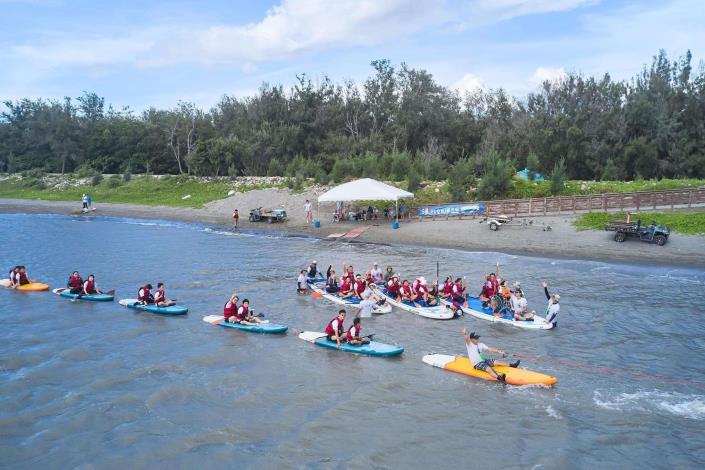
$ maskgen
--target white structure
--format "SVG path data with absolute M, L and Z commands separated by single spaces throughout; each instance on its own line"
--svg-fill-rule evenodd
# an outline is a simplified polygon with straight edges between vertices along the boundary
M 398 203 L 399 199 L 410 198 L 414 195 L 409 192 L 370 178 L 364 178 L 342 184 L 332 188 L 318 197 L 318 202 L 356 201 L 365 200 L 395 201 L 397 222 L 398 222 Z

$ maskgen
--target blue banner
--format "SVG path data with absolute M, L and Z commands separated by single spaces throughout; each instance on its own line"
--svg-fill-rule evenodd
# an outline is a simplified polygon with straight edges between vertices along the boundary
M 470 204 L 455 204 L 432 206 L 423 206 L 418 208 L 418 213 L 419 217 L 440 216 L 453 216 L 479 214 L 484 213 L 485 209 L 485 205 L 481 203 L 474 203 Z

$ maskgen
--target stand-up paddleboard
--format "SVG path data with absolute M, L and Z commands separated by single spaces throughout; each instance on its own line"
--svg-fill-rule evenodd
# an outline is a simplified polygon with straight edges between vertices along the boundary
M 103 294 L 81 295 L 71 293 L 69 289 L 63 288 L 59 288 L 57 289 L 53 289 L 52 292 L 62 297 L 75 300 L 77 299 L 81 300 L 102 302 L 114 300 L 114 296 L 109 294 Z
M 145 305 L 139 304 L 137 299 L 122 299 L 118 301 L 123 306 L 134 309 L 151 312 L 156 314 L 169 315 L 180 315 L 188 313 L 188 308 L 176 305 L 167 307 L 159 307 L 155 305 Z
M 548 330 L 553 328 L 554 324 L 549 322 L 543 317 L 535 315 L 533 320 L 525 321 L 519 321 L 514 319 L 513 314 L 508 313 L 496 316 L 491 308 L 482 306 L 482 302 L 478 297 L 468 296 L 466 298 L 468 305 L 467 307 L 461 307 L 463 313 L 487 321 L 504 324 L 526 329 L 543 330 Z M 454 302 L 451 300 L 441 299 L 441 303 L 445 305 L 450 305 Z
M 49 287 L 47 284 L 36 282 L 29 282 L 31 283 L 20 286 L 14 290 L 29 292 L 45 291 L 49 289 Z M 0 282 L 0 286 L 10 288 L 10 279 L 2 279 Z
M 317 345 L 328 348 L 365 355 L 385 357 L 400 355 L 404 350 L 404 348 L 374 341 L 363 345 L 351 345 L 346 342 L 342 342 L 339 349 L 335 341 L 329 341 L 324 333 L 306 331 L 299 334 L 299 338 Z
M 265 321 L 257 325 L 244 325 L 237 323 L 233 323 L 225 322 L 223 315 L 209 315 L 203 317 L 203 321 L 214 325 L 218 325 L 223 327 L 236 329 L 249 332 L 269 334 L 282 334 L 286 332 L 288 328 L 286 325 L 276 324 Z
M 454 312 L 442 305 L 434 306 L 427 306 L 424 301 L 417 302 L 420 307 L 416 307 L 413 302 L 404 300 L 400 302 L 393 296 L 388 293 L 386 289 L 377 289 L 386 299 L 388 303 L 403 310 L 428 318 L 442 320 L 446 320 L 453 319 L 455 316 Z
M 315 284 L 310 284 L 311 289 L 322 297 L 335 303 L 346 306 L 357 307 L 361 301 L 361 299 L 353 297 L 349 298 L 342 298 L 336 294 L 333 294 L 326 292 L 324 283 L 319 283 Z M 376 305 L 373 309 L 373 313 L 382 314 L 390 313 L 392 311 L 392 307 L 387 300 L 383 305 Z M 375 292 L 380 292 L 378 288 Z
M 423 356 L 423 362 L 432 366 L 484 380 L 493 381 L 498 381 L 488 373 L 474 368 L 468 358 L 459 356 L 454 356 L 437 354 Z M 507 384 L 514 385 L 540 385 L 551 386 L 557 382 L 557 378 L 539 373 L 520 368 L 514 368 L 506 366 L 494 366 L 493 369 L 498 372 L 506 375 L 505 380 Z

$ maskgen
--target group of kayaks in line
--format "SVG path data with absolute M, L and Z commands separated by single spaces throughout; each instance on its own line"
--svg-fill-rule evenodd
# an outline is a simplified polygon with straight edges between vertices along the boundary
M 537 329 L 549 329 L 554 327 L 560 298 L 557 294 L 550 296 L 544 283 L 544 288 L 549 301 L 546 319 L 535 315 L 521 319 L 515 317 L 517 312 L 526 313 L 525 302 L 516 303 L 518 286 L 510 293 L 512 301 L 504 299 L 502 287 L 507 283 L 499 279 L 498 272 L 488 276 L 480 297 L 467 296 L 464 279 L 457 278 L 454 283 L 450 276 L 439 290 L 437 282 L 428 287 L 425 279 L 421 277 L 410 283 L 406 280 L 399 282 L 400 277 L 389 268 L 386 275 L 375 265 L 363 280 L 361 274 L 355 274 L 353 267 L 344 265 L 343 276 L 338 279 L 331 266 L 323 279 L 315 261 L 308 268 L 301 271 L 297 285 L 298 293 L 313 292 L 313 297 L 323 297 L 342 305 L 358 307 L 357 313 L 347 330 L 344 325 L 346 310 L 341 308 L 322 332 L 303 331 L 297 337 L 320 346 L 366 355 L 387 357 L 401 354 L 405 348 L 373 341 L 373 334 L 362 335 L 362 318 L 371 317 L 373 313 L 390 313 L 393 306 L 428 318 L 449 319 L 468 314 L 491 321 L 497 321 Z M 463 331 L 469 358 L 435 354 L 423 356 L 423 363 L 487 380 L 496 380 L 515 385 L 536 384 L 553 385 L 557 378 L 518 368 L 519 362 L 507 363 L 483 357 L 482 352 L 505 353 L 479 342 L 479 335 Z M 238 294 L 232 294 L 224 305 L 222 315 L 206 315 L 203 321 L 224 327 L 259 333 L 285 333 L 289 327 L 262 320 L 263 314 L 255 315 L 247 298 L 240 301 Z M 125 307 L 166 315 L 187 314 L 188 309 L 167 298 L 164 283 L 158 283 L 156 292 L 149 283 L 139 288 L 136 299 L 123 299 L 118 302 Z M 98 288 L 95 276 L 91 274 L 85 280 L 75 270 L 70 276 L 65 288 L 53 289 L 54 293 L 71 300 L 114 301 L 114 290 L 102 291 Z M 48 285 L 29 279 L 24 266 L 16 266 L 0 284 L 21 291 L 44 291 L 50 289 Z M 510 315 L 504 310 L 506 301 L 512 306 L 519 303 L 521 310 L 512 310 Z

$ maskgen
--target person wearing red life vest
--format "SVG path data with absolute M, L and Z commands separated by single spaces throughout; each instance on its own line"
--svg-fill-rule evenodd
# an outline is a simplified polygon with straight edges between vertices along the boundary
M 399 296 L 399 291 L 401 286 L 399 282 L 399 275 L 395 273 L 387 283 L 386 290 L 390 296 L 395 298 Z
M 335 317 L 329 322 L 324 331 L 324 333 L 329 341 L 336 341 L 338 348 L 344 340 L 344 321 L 346 313 L 345 309 L 340 309 L 336 317 Z
M 82 293 L 83 289 L 84 282 L 78 271 L 74 271 L 69 278 L 67 282 L 67 287 L 72 294 L 78 294 Z
M 138 303 L 145 305 L 154 304 L 154 297 L 151 292 L 152 288 L 152 284 L 148 283 L 139 289 L 137 296 Z
M 361 319 L 357 316 L 353 321 L 353 323 L 347 331 L 345 338 L 348 344 L 355 345 L 359 345 L 368 344 L 371 340 L 367 337 L 361 337 Z
M 451 276 L 447 276 L 442 286 L 439 291 L 439 296 L 444 299 L 449 299 L 452 295 L 452 293 L 453 281 Z
M 157 290 L 154 295 L 154 303 L 159 307 L 166 307 L 175 305 L 174 301 L 167 298 L 165 292 L 165 287 L 164 283 L 160 282 L 159 281 Z
M 9 271 L 9 277 L 10 283 L 9 287 L 14 289 L 17 285 L 17 281 L 16 279 L 20 269 L 20 268 L 19 264 Z
M 351 284 L 354 282 L 355 278 L 354 269 L 352 265 L 349 266 L 345 264 L 343 266 L 343 273 L 342 278 L 344 281 L 347 277 Z
M 224 304 L 223 311 L 223 317 L 226 322 L 235 323 L 237 320 L 237 310 L 238 308 L 237 303 L 239 300 L 239 298 L 234 292 L 230 297 L 228 301 Z
M 437 304 L 437 300 L 434 296 L 430 295 L 430 292 L 428 288 L 426 279 L 424 277 L 420 277 L 418 285 L 416 291 L 416 296 L 415 301 L 418 302 L 422 300 L 426 303 L 427 306 L 434 306 Z
M 353 296 L 355 292 L 353 288 L 354 284 L 354 280 L 351 281 L 349 277 L 345 276 L 347 277 L 343 277 L 341 286 L 338 293 L 341 298 L 348 298 Z
M 240 306 L 237 310 L 236 317 L 237 321 L 236 322 L 244 325 L 255 326 L 262 322 L 261 320 L 254 315 L 254 310 L 249 309 L 249 301 L 246 297 Z
M 30 284 L 31 282 L 27 274 L 26 273 L 26 267 L 22 265 L 23 266 L 19 266 L 19 269 L 15 276 L 15 287 L 18 287 L 22 285 Z
M 357 274 L 356 277 L 355 281 L 353 285 L 353 295 L 358 298 L 362 300 L 362 294 L 365 290 L 366 286 L 365 282 L 362 279 L 360 274 Z
M 83 283 L 81 295 L 85 295 L 102 294 L 103 292 L 98 289 L 95 280 L 95 276 L 92 274 L 90 274 L 85 282 Z
M 452 287 L 452 300 L 459 303 L 462 307 L 467 307 L 467 302 L 465 290 L 466 288 L 463 282 L 463 279 L 458 277 Z
M 399 289 L 399 297 L 398 301 L 403 301 L 405 300 L 413 302 L 415 296 L 411 287 L 408 280 L 405 279 Z

